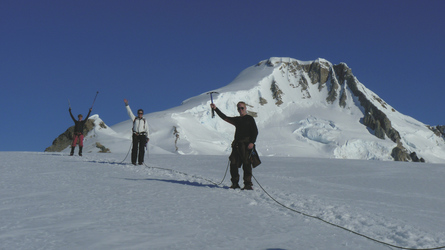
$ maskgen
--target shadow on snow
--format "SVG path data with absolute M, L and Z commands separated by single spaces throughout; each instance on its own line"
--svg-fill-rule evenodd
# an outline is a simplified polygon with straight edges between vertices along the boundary
M 176 180 L 166 179 L 148 178 L 139 179 L 131 178 L 124 178 L 125 180 L 136 181 L 158 181 L 170 183 L 185 185 L 193 186 L 198 187 L 220 188 L 224 189 L 228 189 L 229 188 L 225 186 L 223 187 L 213 184 L 204 184 L 196 182 L 193 182 L 185 180 L 180 180 L 182 181 Z

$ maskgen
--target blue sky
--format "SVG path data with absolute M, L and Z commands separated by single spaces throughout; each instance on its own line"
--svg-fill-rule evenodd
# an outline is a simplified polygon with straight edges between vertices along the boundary
M 400 112 L 430 125 L 445 125 L 443 97 L 445 91 L 443 73 L 445 66 L 445 15 L 445 1 L 438 0 L 316 1 L 283 0 L 277 1 L 231 1 L 195 1 L 103 0 L 97 1 L 23 0 L 1 0 L 0 5 L 0 104 L 3 121 L 1 125 L 0 151 L 43 151 L 60 134 L 73 124 L 68 112 L 68 98 L 71 103 L 73 113 L 86 115 L 98 90 L 99 94 L 93 110 L 110 126 L 128 119 L 122 99 L 127 98 L 133 109 L 142 108 L 148 113 L 163 110 L 180 105 L 183 100 L 229 84 L 242 70 L 270 57 L 289 57 L 305 61 L 323 58 L 334 64 L 346 62 L 358 80 Z

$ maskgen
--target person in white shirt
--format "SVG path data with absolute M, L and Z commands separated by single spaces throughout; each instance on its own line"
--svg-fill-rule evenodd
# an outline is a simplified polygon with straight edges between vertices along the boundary
M 133 127 L 132 132 L 133 132 L 132 139 L 133 142 L 132 147 L 132 153 L 131 158 L 132 164 L 136 165 L 136 161 L 140 165 L 144 165 L 144 159 L 145 149 L 144 149 L 149 140 L 149 133 L 148 124 L 145 118 L 143 117 L 144 111 L 141 109 L 138 110 L 137 117 L 132 112 L 127 99 L 123 99 L 126 106 L 127 112 L 129 116 L 133 123 Z

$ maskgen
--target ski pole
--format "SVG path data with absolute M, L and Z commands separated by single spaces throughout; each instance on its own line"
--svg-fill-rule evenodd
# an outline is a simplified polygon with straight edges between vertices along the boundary
M 213 103 L 213 98 L 212 94 L 215 93 L 219 93 L 217 92 L 210 92 L 206 94 L 210 94 L 211 102 L 212 105 Z M 214 118 L 215 114 L 214 113 L 214 109 L 212 109 L 212 118 Z
M 98 90 L 92 104 L 91 109 L 93 108 L 95 101 L 99 92 Z
M 70 100 L 68 98 L 69 108 L 70 109 L 71 109 Z

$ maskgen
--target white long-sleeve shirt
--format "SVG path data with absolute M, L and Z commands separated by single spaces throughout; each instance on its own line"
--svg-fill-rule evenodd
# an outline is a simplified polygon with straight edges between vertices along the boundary
M 147 138 L 149 135 L 149 131 L 148 124 L 145 118 L 140 118 L 135 116 L 131 110 L 130 106 L 128 105 L 126 105 L 127 112 L 130 118 L 133 123 L 133 132 L 138 133 L 146 133 Z

